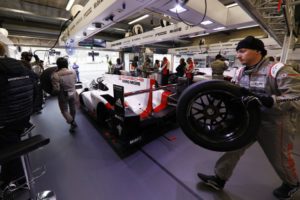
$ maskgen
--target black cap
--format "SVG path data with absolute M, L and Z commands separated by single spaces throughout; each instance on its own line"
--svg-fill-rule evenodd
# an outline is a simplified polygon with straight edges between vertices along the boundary
M 236 52 L 237 51 L 242 48 L 250 49 L 260 51 L 262 56 L 264 56 L 268 53 L 267 52 L 265 48 L 264 44 L 261 40 L 256 38 L 252 36 L 247 36 L 247 37 L 240 41 L 237 46 L 236 48 Z

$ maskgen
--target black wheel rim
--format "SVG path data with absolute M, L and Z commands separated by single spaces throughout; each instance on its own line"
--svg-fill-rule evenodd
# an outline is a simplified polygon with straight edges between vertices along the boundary
M 245 130 L 245 127 L 248 127 L 249 119 L 248 112 L 242 106 L 242 104 L 235 101 L 236 97 L 232 94 L 223 90 L 212 90 L 200 93 L 190 101 L 188 106 L 187 113 L 188 121 L 199 139 L 203 141 L 207 141 L 209 143 L 221 143 L 235 141 L 242 136 Z

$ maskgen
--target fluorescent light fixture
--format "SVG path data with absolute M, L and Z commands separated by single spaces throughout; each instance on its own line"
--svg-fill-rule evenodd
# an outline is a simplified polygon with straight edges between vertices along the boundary
M 82 37 L 78 35 L 76 36 L 74 37 L 76 38 L 80 38 Z
M 186 11 L 188 10 L 184 8 L 178 4 L 175 6 L 175 7 L 169 10 L 170 11 L 174 13 L 181 13 Z
M 234 3 L 226 5 L 227 8 L 232 8 L 230 7 L 238 6 L 238 4 L 237 3 Z
M 126 30 L 121 28 L 113 28 L 116 30 L 126 32 Z
M 200 23 L 203 25 L 208 25 L 213 23 L 213 22 L 209 20 L 206 20 Z
M 132 24 L 142 20 L 150 16 L 148 15 L 150 14 L 146 14 L 146 15 L 140 17 L 128 23 L 128 24 Z
M 0 10 L 2 11 L 2 10 L 4 11 L 8 11 L 18 13 L 32 15 L 34 15 L 34 13 L 32 12 L 21 10 L 9 8 L 2 9 L 2 7 Z
M 212 29 L 214 30 L 222 30 L 226 28 L 224 27 L 218 27 L 216 28 Z
M 54 17 L 55 19 L 63 21 L 67 21 L 69 19 L 65 18 L 59 17 Z
M 163 27 L 159 26 L 154 28 L 152 29 L 155 30 L 162 28 Z
M 258 27 L 260 25 L 248 25 L 250 26 L 237 27 L 237 29 L 243 29 L 255 27 Z
M 209 35 L 209 33 L 204 33 L 200 34 L 189 36 L 189 38 L 199 37 L 200 36 Z
M 92 26 L 91 26 L 87 28 L 87 30 L 94 31 L 96 28 Z
M 75 0 L 69 0 L 67 6 L 66 5 L 66 10 L 69 11 L 74 3 Z

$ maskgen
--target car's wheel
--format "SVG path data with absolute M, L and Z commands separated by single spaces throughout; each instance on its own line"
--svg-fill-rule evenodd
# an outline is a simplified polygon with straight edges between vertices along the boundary
M 208 149 L 216 151 L 229 151 L 236 150 L 254 141 L 259 126 L 260 118 L 260 112 L 258 104 L 250 104 L 246 106 L 240 100 L 241 95 L 240 87 L 225 81 L 217 80 L 210 80 L 196 83 L 187 88 L 180 97 L 177 107 L 177 120 L 181 128 L 187 137 L 191 139 L 196 144 Z
M 52 93 L 52 83 L 51 81 L 52 75 L 57 69 L 57 67 L 50 67 L 46 69 L 45 69 L 41 75 L 40 78 L 41 86 L 44 91 L 50 94 Z

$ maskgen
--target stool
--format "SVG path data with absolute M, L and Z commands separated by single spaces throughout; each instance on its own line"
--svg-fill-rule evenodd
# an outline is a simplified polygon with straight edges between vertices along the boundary
M 34 177 L 33 177 L 30 163 L 28 154 L 33 151 L 41 147 L 46 145 L 50 142 L 50 138 L 45 138 L 41 135 L 36 135 L 17 143 L 4 149 L 0 150 L 0 165 L 10 161 L 17 158 L 21 157 L 21 159 L 25 176 L 27 185 L 28 185 L 30 196 L 30 200 L 32 200 L 37 199 L 34 187 Z

